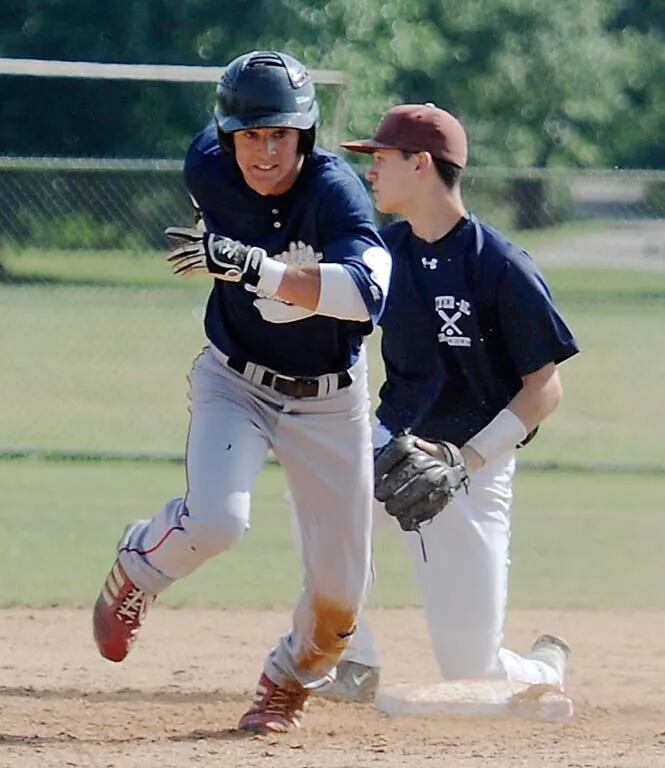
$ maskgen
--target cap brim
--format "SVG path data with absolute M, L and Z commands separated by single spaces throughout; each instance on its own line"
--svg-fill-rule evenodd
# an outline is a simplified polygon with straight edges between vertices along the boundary
M 384 143 L 378 142 L 373 139 L 367 139 L 365 140 L 361 140 L 345 142 L 341 143 L 341 147 L 350 151 L 367 154 L 371 154 L 376 151 L 382 149 L 396 149 L 398 148 Z

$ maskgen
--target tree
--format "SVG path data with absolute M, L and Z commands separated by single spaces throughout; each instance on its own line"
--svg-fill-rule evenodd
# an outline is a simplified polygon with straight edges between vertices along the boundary
M 438 0 L 342 0 L 319 2 L 289 0 L 290 7 L 319 30 L 317 44 L 331 66 L 343 66 L 349 74 L 349 101 L 353 106 L 348 128 L 355 135 L 372 131 L 380 114 L 392 103 L 431 101 L 459 115 L 469 132 L 472 164 L 479 165 L 535 166 L 604 164 L 610 158 L 606 146 L 598 140 L 600 133 L 617 120 L 628 55 L 618 34 L 607 28 L 607 21 L 616 9 L 616 0 L 562 0 L 558 4 L 539 0 L 467 0 L 463 3 L 443 3 Z M 517 181 L 509 192 L 515 198 L 518 226 L 541 226 L 551 221 L 553 210 L 541 180 Z M 302 53 L 314 53 L 305 45 Z
M 245 4 L 226 0 L 129 0 L 112 4 L 103 0 L 5 0 L 0 9 L 0 56 L 127 63 L 223 65 L 236 55 L 265 42 L 265 20 L 270 17 L 277 30 L 295 27 L 287 6 L 265 0 Z M 212 84 L 182 84 L 34 78 L 20 76 L 2 78 L 3 98 L 0 104 L 0 153 L 23 155 L 37 154 L 87 156 L 181 156 L 193 134 L 210 116 L 215 94 Z
M 460 115 L 470 135 L 472 162 L 477 165 L 545 166 L 562 165 L 588 166 L 635 162 L 665 166 L 665 149 L 662 142 L 665 101 L 662 74 L 665 62 L 663 0 L 466 0 L 462 4 L 428 0 L 261 0 L 246 4 L 231 0 L 130 0 L 110 4 L 105 0 L 5 0 L 0 9 L 0 55 L 81 60 L 223 65 L 242 52 L 262 47 L 288 50 L 313 68 L 334 67 L 348 72 L 346 134 L 359 135 L 372 131 L 385 108 L 400 101 L 432 101 Z M 209 84 L 187 85 L 51 80 L 17 77 L 3 79 L 3 98 L 0 104 L 0 152 L 19 154 L 97 155 L 181 155 L 192 134 L 210 114 L 214 94 Z M 320 89 L 328 124 L 337 98 Z
M 662 0 L 622 0 L 615 16 L 610 20 L 609 28 L 621 35 L 625 46 L 630 52 L 626 81 L 620 101 L 621 113 L 602 138 L 610 148 L 612 156 L 612 164 L 624 167 L 665 168 L 665 78 L 665 11 Z
M 290 6 L 320 29 L 319 49 L 325 51 L 325 59 L 335 66 L 343 65 L 350 73 L 351 102 L 363 107 L 354 111 L 349 127 L 355 132 L 366 132 L 387 104 L 394 101 L 432 101 L 462 116 L 472 138 L 472 155 L 476 163 L 545 166 L 564 162 L 585 165 L 604 161 L 603 148 L 594 140 L 597 130 L 615 118 L 617 97 L 621 92 L 626 55 L 619 36 L 606 28 L 606 21 L 615 8 L 614 0 L 564 0 L 558 3 L 528 0 L 468 0 L 464 3 L 442 3 L 438 0 L 332 0 L 316 3 L 290 0 Z

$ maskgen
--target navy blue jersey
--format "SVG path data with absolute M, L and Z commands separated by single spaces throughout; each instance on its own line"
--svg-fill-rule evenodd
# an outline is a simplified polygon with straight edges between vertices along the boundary
M 201 211 L 206 230 L 266 249 L 269 255 L 289 264 L 341 263 L 349 271 L 367 306 L 371 321 L 362 323 L 321 316 L 274 298 L 262 296 L 242 285 L 214 280 L 206 311 L 205 330 L 213 344 L 228 355 L 245 359 L 288 375 L 315 376 L 347 369 L 358 356 L 363 336 L 370 332 L 382 313 L 385 301 L 380 279 L 373 272 L 377 248 L 385 249 L 374 224 L 372 205 L 361 181 L 343 159 L 318 148 L 305 158 L 301 172 L 291 189 L 279 196 L 261 196 L 248 187 L 233 157 L 219 148 L 215 125 L 211 123 L 193 141 L 186 156 L 184 169 L 187 188 Z
M 505 239 L 501 234 L 472 216 L 462 220 L 440 240 L 429 244 L 414 235 L 408 222 L 396 222 L 381 232 L 393 256 L 393 269 L 386 308 L 381 323 L 383 331 L 382 348 L 387 378 L 380 392 L 379 419 L 392 433 L 406 427 L 423 436 L 462 444 L 488 423 L 512 399 L 522 386 L 521 377 L 538 370 L 551 362 L 560 363 L 579 351 L 573 336 L 558 312 L 546 283 L 530 256 Z

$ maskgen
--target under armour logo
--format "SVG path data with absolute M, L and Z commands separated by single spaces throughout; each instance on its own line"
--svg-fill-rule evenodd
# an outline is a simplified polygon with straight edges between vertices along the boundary
M 428 268 L 431 270 L 435 270 L 438 265 L 438 259 L 434 258 L 428 260 L 426 257 L 422 257 L 421 262 L 424 268 Z

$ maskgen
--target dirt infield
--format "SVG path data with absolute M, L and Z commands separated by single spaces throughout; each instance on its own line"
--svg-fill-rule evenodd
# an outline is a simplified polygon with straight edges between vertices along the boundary
M 665 765 L 665 613 L 514 612 L 509 618 L 508 639 L 515 649 L 525 649 L 539 632 L 549 630 L 564 633 L 572 645 L 568 691 L 575 700 L 576 716 L 569 724 L 554 725 L 508 717 L 497 719 L 440 715 L 392 720 L 368 705 L 344 705 L 314 700 L 302 730 L 281 738 L 242 737 L 233 728 L 246 707 L 266 651 L 288 623 L 287 614 L 271 612 L 176 611 L 154 608 L 140 643 L 122 666 L 98 658 L 91 639 L 89 612 L 70 610 L 0 610 L 0 766 L 107 768 L 183 768 L 187 766 L 264 766 L 271 768 L 330 768 L 376 766 L 493 766 L 565 766 L 569 768 L 646 768 Z M 420 610 L 373 611 L 370 617 L 384 655 L 384 682 L 429 681 L 436 675 Z

